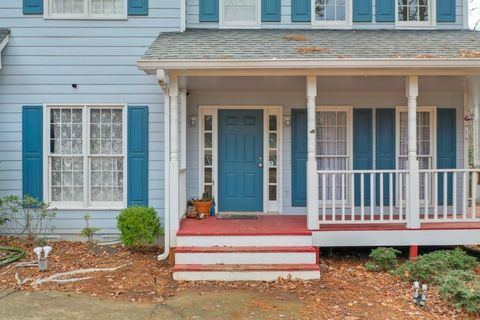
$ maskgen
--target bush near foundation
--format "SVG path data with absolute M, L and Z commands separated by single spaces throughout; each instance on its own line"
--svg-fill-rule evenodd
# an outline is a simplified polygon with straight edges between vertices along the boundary
M 161 224 L 156 211 L 154 208 L 150 208 L 138 206 L 135 206 L 124 209 L 117 218 L 117 226 L 121 233 L 120 239 L 125 246 L 131 249 L 138 249 L 155 242 L 156 238 L 163 234 L 162 233 Z
M 398 249 L 390 248 L 380 247 L 373 250 L 369 255 L 372 261 L 366 262 L 365 266 L 367 270 L 376 272 L 383 271 L 390 271 L 397 267 L 398 262 L 397 255 L 401 253 Z

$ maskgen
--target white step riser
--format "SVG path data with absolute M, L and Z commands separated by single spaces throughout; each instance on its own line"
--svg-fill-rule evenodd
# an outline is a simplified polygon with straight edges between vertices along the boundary
M 312 236 L 177 236 L 177 247 L 192 247 L 233 246 L 312 246 Z
M 191 271 L 182 271 L 180 272 L 174 272 L 173 276 L 174 280 L 185 281 L 276 281 L 279 277 L 287 279 L 291 276 L 292 279 L 311 280 L 320 279 L 320 271 L 234 271 L 211 271 L 207 272 Z
M 238 253 L 239 252 L 228 253 L 222 252 L 218 253 L 187 253 L 175 253 L 175 263 L 178 264 L 316 264 L 316 257 L 314 252 L 276 252 L 270 253 L 260 252 Z

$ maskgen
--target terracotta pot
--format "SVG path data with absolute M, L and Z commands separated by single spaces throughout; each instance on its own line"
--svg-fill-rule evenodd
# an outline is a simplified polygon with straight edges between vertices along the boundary
M 210 214 L 210 213 L 212 202 L 213 201 L 210 200 L 206 201 L 193 201 L 193 205 L 195 206 L 197 214 L 198 213 L 203 213 L 207 218 Z

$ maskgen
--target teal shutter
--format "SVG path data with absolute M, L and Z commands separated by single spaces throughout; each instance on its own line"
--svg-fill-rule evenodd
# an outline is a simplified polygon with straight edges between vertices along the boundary
M 372 109 L 353 109 L 353 170 L 368 170 L 373 168 L 372 154 L 373 150 L 372 117 Z M 364 205 L 370 205 L 370 174 L 364 174 Z M 355 205 L 361 205 L 361 194 L 360 190 L 361 186 L 361 176 L 356 174 L 354 183 L 355 185 Z
M 456 168 L 456 109 L 437 109 L 437 169 L 445 169 Z M 448 180 L 447 190 L 448 204 L 451 205 L 453 197 L 453 185 L 452 178 L 453 176 L 450 172 L 447 176 Z M 439 205 L 443 205 L 443 184 L 444 178 L 443 174 L 439 174 L 438 181 L 438 193 Z
M 292 150 L 291 157 L 292 155 L 292 206 L 298 206 L 302 207 L 306 206 L 306 190 L 307 192 L 306 179 L 307 143 L 307 111 L 304 109 L 293 109 L 291 116 L 292 144 L 291 146 Z
M 23 14 L 43 14 L 43 0 L 23 0 Z
M 219 1 L 217 0 L 199 0 L 200 2 L 200 16 L 199 18 L 200 22 L 218 22 L 219 20 Z
M 437 14 L 437 21 L 440 22 L 455 22 L 456 20 L 456 5 L 455 0 L 437 0 L 437 4 L 436 8 Z
M 148 16 L 149 6 L 148 0 L 128 0 L 128 15 L 131 16 Z
M 281 7 L 280 0 L 262 0 L 262 21 L 267 22 L 279 22 L 281 19 Z
M 43 201 L 43 106 L 23 106 L 22 119 L 22 174 L 23 196 L 28 195 Z
M 144 106 L 128 106 L 128 182 L 127 190 L 128 194 L 128 206 L 136 205 L 148 206 L 148 107 Z
M 311 18 L 310 19 L 311 13 L 311 0 L 292 0 L 291 15 L 292 22 L 310 22 Z
M 396 124 L 395 123 L 395 109 L 376 109 L 376 153 L 375 157 L 376 161 L 376 169 L 395 169 L 396 162 L 395 157 L 396 148 L 395 133 Z M 388 175 L 383 176 L 383 201 L 384 205 L 390 205 L 389 201 L 390 197 L 389 190 L 390 179 Z M 380 177 L 376 176 L 376 200 L 378 206 L 380 203 Z M 395 188 L 395 181 L 392 181 L 393 193 L 393 198 L 394 200 Z
M 376 19 L 374 19 L 378 22 L 395 22 L 395 0 L 376 0 Z
M 356 22 L 371 22 L 372 20 L 372 0 L 353 0 L 353 21 Z

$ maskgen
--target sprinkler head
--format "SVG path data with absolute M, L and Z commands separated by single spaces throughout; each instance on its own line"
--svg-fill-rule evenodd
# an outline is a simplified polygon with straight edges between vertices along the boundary
M 45 254 L 45 259 L 48 259 L 49 253 L 52 251 L 52 247 L 50 246 L 45 246 L 44 245 L 43 250 Z
M 40 261 L 41 257 L 41 252 L 42 254 L 43 248 L 41 247 L 35 247 L 33 250 L 36 255 L 37 259 L 37 261 Z

